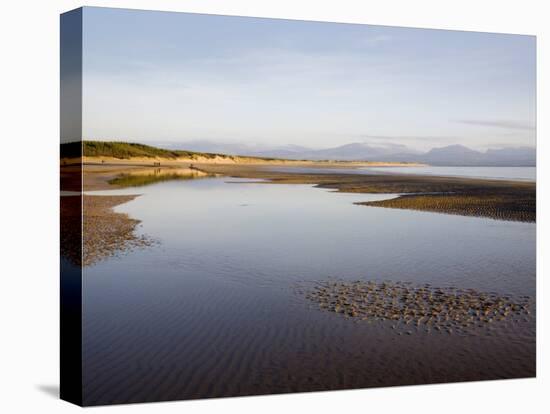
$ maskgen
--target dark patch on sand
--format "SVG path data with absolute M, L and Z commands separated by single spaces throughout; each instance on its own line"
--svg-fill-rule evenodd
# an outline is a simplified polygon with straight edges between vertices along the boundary
M 473 289 L 459 289 L 452 287 L 442 288 L 429 285 L 413 286 L 409 283 L 364 281 L 346 282 L 322 282 L 305 296 L 318 304 L 321 309 L 366 321 L 393 321 L 392 328 L 399 334 L 413 334 L 412 327 L 422 328 L 427 332 L 433 330 L 450 334 L 454 332 L 467 333 L 492 323 L 509 322 L 518 322 L 530 316 L 530 298 L 524 297 L 514 299 L 509 296 L 477 291 Z
M 137 196 L 94 196 L 84 195 L 83 200 L 83 257 L 82 261 L 84 265 L 91 265 L 103 259 L 135 248 L 148 246 L 152 245 L 152 240 L 146 236 L 139 236 L 134 232 L 141 221 L 130 217 L 126 214 L 114 212 L 113 207 L 134 200 Z
M 85 196 L 67 196 L 61 197 L 61 209 L 63 219 L 61 225 L 61 255 L 74 264 L 87 266 L 109 257 L 140 247 L 150 246 L 153 242 L 148 236 L 137 235 L 135 231 L 140 221 L 130 217 L 126 214 L 114 212 L 113 207 L 132 200 L 138 196 Z
M 483 193 L 445 194 L 402 195 L 394 199 L 356 203 L 359 205 L 425 211 L 466 216 L 483 217 L 500 220 L 527 222 L 536 222 L 536 201 L 534 197 L 525 196 L 512 192 Z

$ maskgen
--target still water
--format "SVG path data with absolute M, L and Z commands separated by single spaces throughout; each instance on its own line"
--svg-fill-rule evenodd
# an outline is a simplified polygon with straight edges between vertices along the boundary
M 458 167 L 436 166 L 422 166 L 420 167 L 373 167 L 365 168 L 365 170 L 374 172 L 387 173 L 413 174 L 422 175 L 429 175 L 453 177 L 462 177 L 481 178 L 507 180 L 536 181 L 536 167 Z
M 340 173 L 345 174 L 402 174 L 425 175 L 490 179 L 520 181 L 536 181 L 536 167 L 456 167 L 438 166 L 376 167 L 341 168 L 337 167 L 328 168 L 300 167 L 284 166 L 282 167 L 267 167 L 267 170 L 283 172 L 326 174 Z
M 417 332 L 410 336 L 398 336 L 384 323 L 359 322 L 322 310 L 305 300 L 304 293 L 317 282 L 331 279 L 407 281 L 445 287 L 454 286 L 513 295 L 535 296 L 535 224 L 360 206 L 352 203 L 383 198 L 393 195 L 343 194 L 303 185 L 252 183 L 230 178 L 209 178 L 186 181 L 170 181 L 143 187 L 101 192 L 95 194 L 142 194 L 134 200 L 115 209 L 142 221 L 139 231 L 157 240 L 154 246 L 132 251 L 83 269 L 84 359 L 84 399 L 87 404 L 100 404 L 367 387 L 532 376 L 535 369 L 535 318 L 510 325 L 484 329 L 465 336 Z

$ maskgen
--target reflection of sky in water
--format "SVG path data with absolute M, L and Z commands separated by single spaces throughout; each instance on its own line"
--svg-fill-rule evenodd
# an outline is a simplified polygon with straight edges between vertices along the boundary
M 447 167 L 443 166 L 393 167 L 369 167 L 347 168 L 325 168 L 303 167 L 285 167 L 266 167 L 267 170 L 283 172 L 326 174 L 342 173 L 343 174 L 382 174 L 389 173 L 442 176 L 457 177 L 464 177 L 508 180 L 536 181 L 536 167 Z
M 84 399 L 91 403 L 104 403 L 220 396 L 511 377 L 534 375 L 534 323 L 527 323 L 516 329 L 458 337 L 419 333 L 401 337 L 383 324 L 357 323 L 343 317 L 308 305 L 296 289 L 327 278 L 393 280 L 472 288 L 506 294 L 535 294 L 535 225 L 465 217 L 360 206 L 352 203 L 381 197 L 377 195 L 338 193 L 308 186 L 258 183 L 238 183 L 235 179 L 215 178 L 190 181 L 171 181 L 144 187 L 100 192 L 104 194 L 142 194 L 134 200 L 115 208 L 143 221 L 139 231 L 159 240 L 160 244 L 100 262 L 83 270 L 83 333 Z
M 448 176 L 480 178 L 508 179 L 513 180 L 532 181 L 536 181 L 536 167 L 468 167 L 424 166 L 422 167 L 374 167 L 366 168 L 364 170 L 383 173 L 386 172 L 425 175 Z
M 516 290 L 531 294 L 534 288 L 535 260 L 535 225 L 477 218 L 359 206 L 352 203 L 388 197 L 393 195 L 347 194 L 315 188 L 310 186 L 255 183 L 240 183 L 235 179 L 222 178 L 180 182 L 169 182 L 147 187 L 94 193 L 143 194 L 131 202 L 117 207 L 117 211 L 126 212 L 132 217 L 142 220 L 142 231 L 160 240 L 160 248 L 136 252 L 99 266 L 106 269 L 117 263 L 138 263 L 145 258 L 158 264 L 157 271 L 162 273 L 163 265 L 172 259 L 188 268 L 190 263 L 200 263 L 197 272 L 214 274 L 226 272 L 224 266 L 230 266 L 239 275 L 269 274 L 269 278 L 283 283 L 301 279 L 321 279 L 331 276 L 350 278 L 389 278 L 400 280 L 436 281 L 444 285 L 456 283 L 466 287 L 481 287 L 485 289 Z

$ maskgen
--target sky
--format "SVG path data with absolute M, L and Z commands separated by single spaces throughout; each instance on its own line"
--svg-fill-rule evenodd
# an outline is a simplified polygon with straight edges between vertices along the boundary
M 404 145 L 417 150 L 459 144 L 480 149 L 535 145 L 536 83 L 535 36 L 419 29 L 378 26 L 98 8 L 83 8 L 83 135 L 85 139 L 118 140 L 153 143 L 198 141 L 202 140 L 229 143 L 244 143 L 261 147 L 296 145 L 318 148 L 337 146 L 353 142 L 364 142 L 380 146 Z

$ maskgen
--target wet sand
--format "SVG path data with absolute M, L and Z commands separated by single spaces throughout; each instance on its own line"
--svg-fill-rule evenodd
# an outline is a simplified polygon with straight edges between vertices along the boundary
M 257 287 L 221 281 L 222 289 L 214 289 L 206 284 L 182 291 L 178 300 L 152 302 L 148 293 L 158 281 L 140 280 L 139 285 L 130 287 L 126 293 L 120 288 L 100 290 L 101 295 L 111 296 L 117 305 L 86 316 L 86 322 L 95 335 L 88 335 L 85 347 L 85 400 L 87 405 L 93 405 L 302 392 L 530 377 L 535 375 L 534 321 L 513 323 L 495 323 L 473 329 L 467 334 L 433 330 L 429 333 L 423 327 L 411 326 L 400 337 L 392 327 L 394 321 L 378 320 L 371 323 L 321 310 L 314 304 L 310 307 L 300 299 L 302 295 L 297 294 L 292 302 L 283 291 L 270 298 Z M 145 319 L 137 321 L 129 315 L 140 315 Z M 89 300 L 102 301 L 100 297 L 93 296 Z M 124 334 L 116 334 L 127 324 Z
M 222 274 L 210 279 L 195 270 L 185 273 L 187 264 L 197 258 L 175 261 L 168 267 L 164 256 L 157 256 L 133 267 L 133 263 L 114 263 L 112 270 L 89 267 L 85 303 L 94 304 L 85 314 L 86 337 L 84 343 L 84 390 L 86 405 L 281 393 L 463 381 L 531 377 L 536 374 L 535 333 L 535 311 L 528 298 L 506 298 L 506 292 L 456 291 L 444 286 L 409 286 L 397 280 L 386 286 L 374 281 L 372 302 L 361 303 L 361 289 L 368 289 L 371 278 L 339 284 L 334 292 L 321 271 L 315 283 L 304 283 L 296 289 L 263 279 L 261 273 L 251 273 L 248 280 L 232 266 L 224 267 Z M 253 179 L 263 178 L 275 183 L 305 183 L 347 192 L 384 193 L 394 185 L 420 188 L 424 182 L 393 176 L 355 177 L 342 174 L 277 174 L 257 167 L 197 166 L 202 172 Z M 128 173 L 105 165 L 94 170 L 97 174 L 96 187 L 114 188 L 109 182 Z M 479 189 L 498 185 L 488 180 L 436 179 L 430 185 L 468 187 L 473 182 Z M 438 310 L 438 296 L 449 317 L 450 326 L 424 323 L 422 312 Z M 320 306 L 322 298 L 334 293 L 342 299 L 342 307 L 357 314 L 347 315 Z M 112 196 L 94 200 L 106 216 L 111 214 L 116 198 Z M 477 323 L 461 329 L 453 325 L 462 323 L 468 314 Z M 360 308 L 362 304 L 372 308 L 373 319 Z M 326 289 L 318 298 L 306 295 Z M 404 311 L 405 305 L 417 314 L 409 315 Z M 155 277 L 162 265 L 163 278 Z M 282 265 L 285 274 L 295 271 Z M 525 226 L 517 223 L 501 224 Z
M 140 162 L 127 161 L 113 164 L 95 163 L 83 165 L 83 184 L 84 191 L 110 189 L 145 185 L 161 181 L 179 179 L 193 179 L 219 175 L 242 178 L 263 179 L 270 183 L 295 184 L 309 184 L 342 192 L 355 193 L 397 193 L 402 195 L 394 199 L 356 203 L 364 206 L 404 209 L 489 218 L 500 220 L 536 222 L 536 183 L 525 182 L 425 176 L 389 175 L 367 175 L 339 174 L 338 169 L 348 165 L 344 163 L 340 166 L 333 164 L 324 166 L 331 172 L 322 174 L 308 173 L 295 173 L 271 171 L 256 165 L 182 164 L 160 167 Z M 112 207 L 131 200 L 135 197 L 85 196 L 83 200 L 84 232 L 83 263 L 88 266 L 101 259 L 134 247 L 145 247 L 151 242 L 134 234 L 139 221 L 126 215 L 112 212 Z M 74 179 L 74 175 L 66 174 L 72 181 L 65 179 L 65 189 L 71 184 L 80 185 Z M 66 252 L 74 261 L 79 253 Z M 70 231 L 65 231 L 63 238 L 70 240 Z M 66 247 L 75 243 L 65 242 Z
M 60 251 L 61 257 L 67 260 L 71 263 L 77 266 L 81 266 L 82 262 L 82 198 L 80 195 L 60 196 Z
M 132 200 L 137 196 L 92 196 L 84 195 L 83 200 L 83 265 L 87 266 L 105 258 L 119 254 L 132 249 L 149 246 L 154 242 L 146 236 L 138 236 L 135 231 L 140 221 L 130 217 L 126 214 L 114 212 L 113 207 Z
M 259 165 L 234 164 L 230 165 L 214 164 L 181 164 L 177 166 L 153 167 L 137 163 L 127 162 L 123 164 L 84 164 L 84 190 L 99 190 L 125 186 L 122 178 L 134 175 L 158 175 L 170 180 L 170 175 L 178 175 L 178 171 L 188 171 L 191 166 L 195 175 L 222 175 L 241 178 L 262 179 L 272 183 L 291 184 L 310 184 L 319 187 L 349 193 L 402 194 L 398 197 L 388 200 L 358 203 L 366 206 L 404 209 L 489 218 L 500 220 L 531 222 L 536 222 L 536 183 L 529 182 L 480 179 L 468 178 L 389 174 L 364 175 L 338 174 L 338 168 L 350 168 L 345 162 L 339 166 L 334 164 L 326 165 L 327 173 L 295 173 L 271 171 Z
M 397 198 L 388 200 L 359 203 L 366 206 L 405 209 L 468 216 L 483 217 L 500 220 L 531 222 L 536 222 L 536 183 L 529 182 L 431 176 L 388 174 L 365 175 L 353 174 L 338 174 L 337 169 L 328 174 L 277 172 L 250 166 L 225 166 L 199 165 L 201 169 L 207 172 L 242 178 L 263 179 L 273 183 L 292 184 L 311 184 L 321 188 L 333 189 L 337 191 L 351 193 L 402 194 Z
M 69 189 L 83 184 L 84 191 L 110 189 L 144 185 L 164 180 L 201 178 L 216 175 L 265 180 L 272 183 L 293 184 L 309 184 L 342 192 L 355 193 L 398 193 L 403 194 L 395 199 L 357 203 L 366 206 L 405 209 L 515 221 L 532 222 L 536 221 L 536 184 L 526 182 L 423 176 L 389 175 L 358 175 L 337 173 L 339 166 L 334 164 L 324 166 L 332 172 L 323 174 L 279 172 L 266 170 L 257 165 L 182 164 L 160 167 L 140 162 L 125 161 L 113 164 L 93 163 L 84 165 L 82 184 L 75 179 L 75 173 L 62 175 L 62 186 Z M 131 246 L 147 246 L 146 240 L 138 240 L 134 233 L 138 220 L 112 212 L 112 207 L 132 199 L 107 196 L 100 198 L 84 197 L 85 236 L 89 239 L 84 245 L 83 262 L 87 266 L 100 259 L 124 250 Z M 70 239 L 70 231 L 64 231 L 64 237 Z M 65 252 L 74 259 L 78 254 Z M 69 242 L 62 245 L 70 246 L 75 244 Z M 67 170 L 74 167 L 63 167 Z
M 152 245 L 154 241 L 146 236 L 138 236 L 135 231 L 140 221 L 130 217 L 126 214 L 114 212 L 114 207 L 132 200 L 138 196 L 65 196 L 61 197 L 61 209 L 63 219 L 61 225 L 61 255 L 76 265 L 88 266 L 106 258 L 114 256 L 136 248 L 142 248 Z
M 215 175 L 252 174 L 251 179 L 255 175 L 265 172 L 263 168 L 276 166 L 307 167 L 313 167 L 336 172 L 340 169 L 345 169 L 362 167 L 401 166 L 412 167 L 423 164 L 405 163 L 388 163 L 378 162 L 374 163 L 360 162 L 343 162 L 303 161 L 278 161 L 266 162 L 222 164 L 218 163 L 200 163 L 189 160 L 185 161 L 164 160 L 160 161 L 150 160 L 110 160 L 103 162 L 98 159 L 87 159 L 82 165 L 83 180 L 82 184 L 85 191 L 110 189 L 121 187 L 113 180 L 128 175 L 159 175 L 184 174 L 192 170 L 194 174 Z M 62 171 L 70 167 L 62 167 Z
M 530 309 L 532 300 L 528 297 L 513 298 L 509 296 L 501 296 L 494 292 L 480 292 L 474 289 L 458 289 L 454 287 L 435 287 L 431 285 L 414 286 L 410 283 L 365 281 L 322 282 L 307 294 L 307 298 L 318 304 L 321 309 L 364 321 L 371 322 L 380 320 L 393 322 L 391 327 L 399 336 L 404 333 L 411 335 L 415 331 L 422 330 L 429 333 L 433 330 L 450 334 L 456 333 L 463 334 L 473 333 L 478 328 L 482 328 L 493 323 L 510 323 L 527 322 L 531 313 Z

